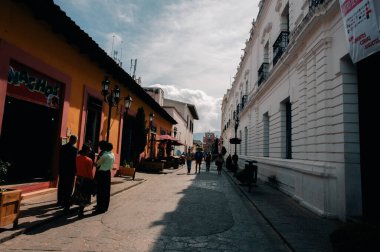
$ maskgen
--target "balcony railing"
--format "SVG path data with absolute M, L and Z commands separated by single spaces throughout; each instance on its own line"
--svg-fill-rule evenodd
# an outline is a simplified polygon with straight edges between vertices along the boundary
M 273 45 L 273 66 L 275 66 L 278 61 L 281 57 L 283 53 L 288 45 L 289 41 L 289 32 L 287 31 L 282 31 L 279 35 L 274 44 Z
M 324 2 L 324 0 L 309 0 L 309 4 L 310 8 L 316 7 Z
M 247 95 L 243 95 L 242 98 L 241 105 L 241 109 L 243 109 L 244 108 L 246 103 L 247 103 L 247 99 L 249 97 Z
M 260 67 L 258 71 L 258 86 L 260 86 L 262 82 L 264 82 L 267 78 L 268 77 L 269 63 L 263 63 Z

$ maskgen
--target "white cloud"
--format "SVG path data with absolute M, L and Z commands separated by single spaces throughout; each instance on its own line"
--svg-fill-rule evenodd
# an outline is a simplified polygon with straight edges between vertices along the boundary
M 181 88 L 190 87 L 202 90 L 209 94 L 221 97 L 230 84 L 230 76 L 235 75 L 237 66 L 249 32 L 256 5 L 250 1 L 209 1 L 183 1 L 168 6 L 157 21 L 151 27 L 150 34 L 144 38 L 136 49 L 135 53 L 141 62 L 139 72 L 142 76 L 145 85 L 159 82 L 164 83 L 160 80 L 166 80 L 166 83 L 174 83 Z
M 167 85 L 155 84 L 150 87 L 158 87 L 164 89 L 164 97 L 170 99 L 192 104 L 195 106 L 199 117 L 199 120 L 194 121 L 194 132 L 204 132 L 211 131 L 220 130 L 220 109 L 221 99 L 217 98 L 207 95 L 204 91 L 200 90 L 194 90 L 183 88 L 178 88 L 172 85 Z
M 122 60 L 124 69 L 130 74 L 130 59 L 138 59 L 136 75 L 142 78 L 144 86 L 160 84 L 165 91 L 165 95 L 169 98 L 186 101 L 194 104 L 199 112 L 200 120 L 195 122 L 195 132 L 214 130 L 220 130 L 220 109 L 222 96 L 230 85 L 231 77 L 235 75 L 246 40 L 248 38 L 252 20 L 257 16 L 259 0 L 241 0 L 237 1 L 225 0 L 168 0 L 162 1 L 140 0 L 53 0 L 66 10 L 67 14 L 105 50 L 112 57 L 112 48 L 118 51 L 118 58 Z

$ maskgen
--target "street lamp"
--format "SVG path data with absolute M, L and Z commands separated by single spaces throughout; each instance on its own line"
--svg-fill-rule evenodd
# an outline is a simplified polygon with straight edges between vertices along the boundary
M 235 139 L 237 139 L 237 130 L 239 126 L 239 120 L 238 116 L 236 116 L 235 121 L 235 127 L 234 125 L 235 133 Z M 237 141 L 235 144 L 235 148 L 234 155 L 238 156 L 237 155 Z
M 114 85 L 116 86 L 110 92 L 110 82 L 107 75 L 105 78 L 102 82 L 102 94 L 104 98 L 104 100 L 108 105 L 109 106 L 108 117 L 107 129 L 106 140 L 108 143 L 109 139 L 110 127 L 111 117 L 112 107 L 117 107 L 120 100 L 120 90 L 118 85 Z
M 174 138 L 176 138 L 177 132 L 177 127 L 174 127 L 173 131 L 174 135 Z M 175 146 L 172 146 L 173 150 L 173 157 L 175 154 Z
M 176 138 L 177 132 L 177 127 L 174 127 L 173 131 L 174 133 L 174 138 Z
M 128 111 L 130 108 L 133 100 L 132 97 L 128 96 L 124 98 L 124 103 L 125 113 L 128 114 Z
M 152 158 L 154 157 L 153 155 L 154 145 L 153 147 L 154 142 L 152 128 L 154 117 L 155 116 L 153 112 L 150 112 L 149 116 L 150 128 L 150 139 L 151 137 L 150 141 L 151 143 L 150 158 L 154 159 Z
M 237 138 L 237 130 L 239 126 L 239 119 L 237 113 L 235 114 L 234 112 L 234 117 L 235 123 L 234 127 L 235 131 L 235 137 L 230 139 L 230 143 L 235 145 L 235 151 L 233 157 L 232 155 L 233 167 L 233 172 L 236 173 L 238 166 L 238 161 L 237 148 L 237 144 L 239 144 L 241 143 L 241 139 Z

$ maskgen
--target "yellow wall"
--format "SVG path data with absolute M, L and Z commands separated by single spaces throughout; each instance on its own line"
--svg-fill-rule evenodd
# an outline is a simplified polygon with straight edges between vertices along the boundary
M 61 34 L 52 32 L 50 25 L 40 20 L 35 20 L 27 8 L 23 4 L 19 4 L 6 0 L 2 0 L 0 4 L 0 39 L 20 49 L 71 78 L 71 89 L 69 99 L 70 104 L 67 116 L 67 127 L 71 130 L 71 134 L 80 134 L 81 113 L 83 102 L 84 89 L 85 85 L 99 92 L 101 91 L 101 83 L 105 75 L 104 70 L 99 68 L 97 64 L 90 60 L 88 56 L 80 53 L 76 47 L 67 43 L 66 39 Z M 150 111 L 156 114 L 155 121 L 158 126 L 161 126 L 171 130 L 171 124 L 162 118 L 134 94 L 127 90 L 121 84 L 121 98 L 129 94 L 133 99 L 131 111 L 137 111 L 137 108 L 143 106 L 148 121 Z M 120 115 L 117 115 L 115 107 L 112 112 L 110 140 L 118 150 L 119 125 Z M 108 106 L 103 102 L 103 117 L 101 137 L 105 140 L 108 112 Z M 111 87 L 118 82 L 110 77 Z M 122 100 L 119 105 L 123 106 Z

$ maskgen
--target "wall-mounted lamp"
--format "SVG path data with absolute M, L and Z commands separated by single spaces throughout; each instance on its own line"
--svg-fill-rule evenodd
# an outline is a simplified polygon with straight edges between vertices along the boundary
M 153 112 L 150 112 L 149 116 L 149 120 L 150 124 L 149 122 L 150 131 L 151 135 L 150 133 L 150 143 L 151 141 L 150 145 L 151 149 L 150 147 L 150 158 L 154 158 L 154 139 L 152 129 L 153 121 L 155 116 Z
M 114 85 L 116 86 L 110 92 L 110 82 L 107 75 L 105 78 L 101 83 L 102 87 L 102 91 L 101 91 L 104 98 L 104 101 L 108 104 L 109 108 L 108 116 L 107 131 L 106 140 L 109 141 L 110 124 L 111 118 L 112 107 L 117 107 L 120 100 L 120 90 L 118 85 Z

